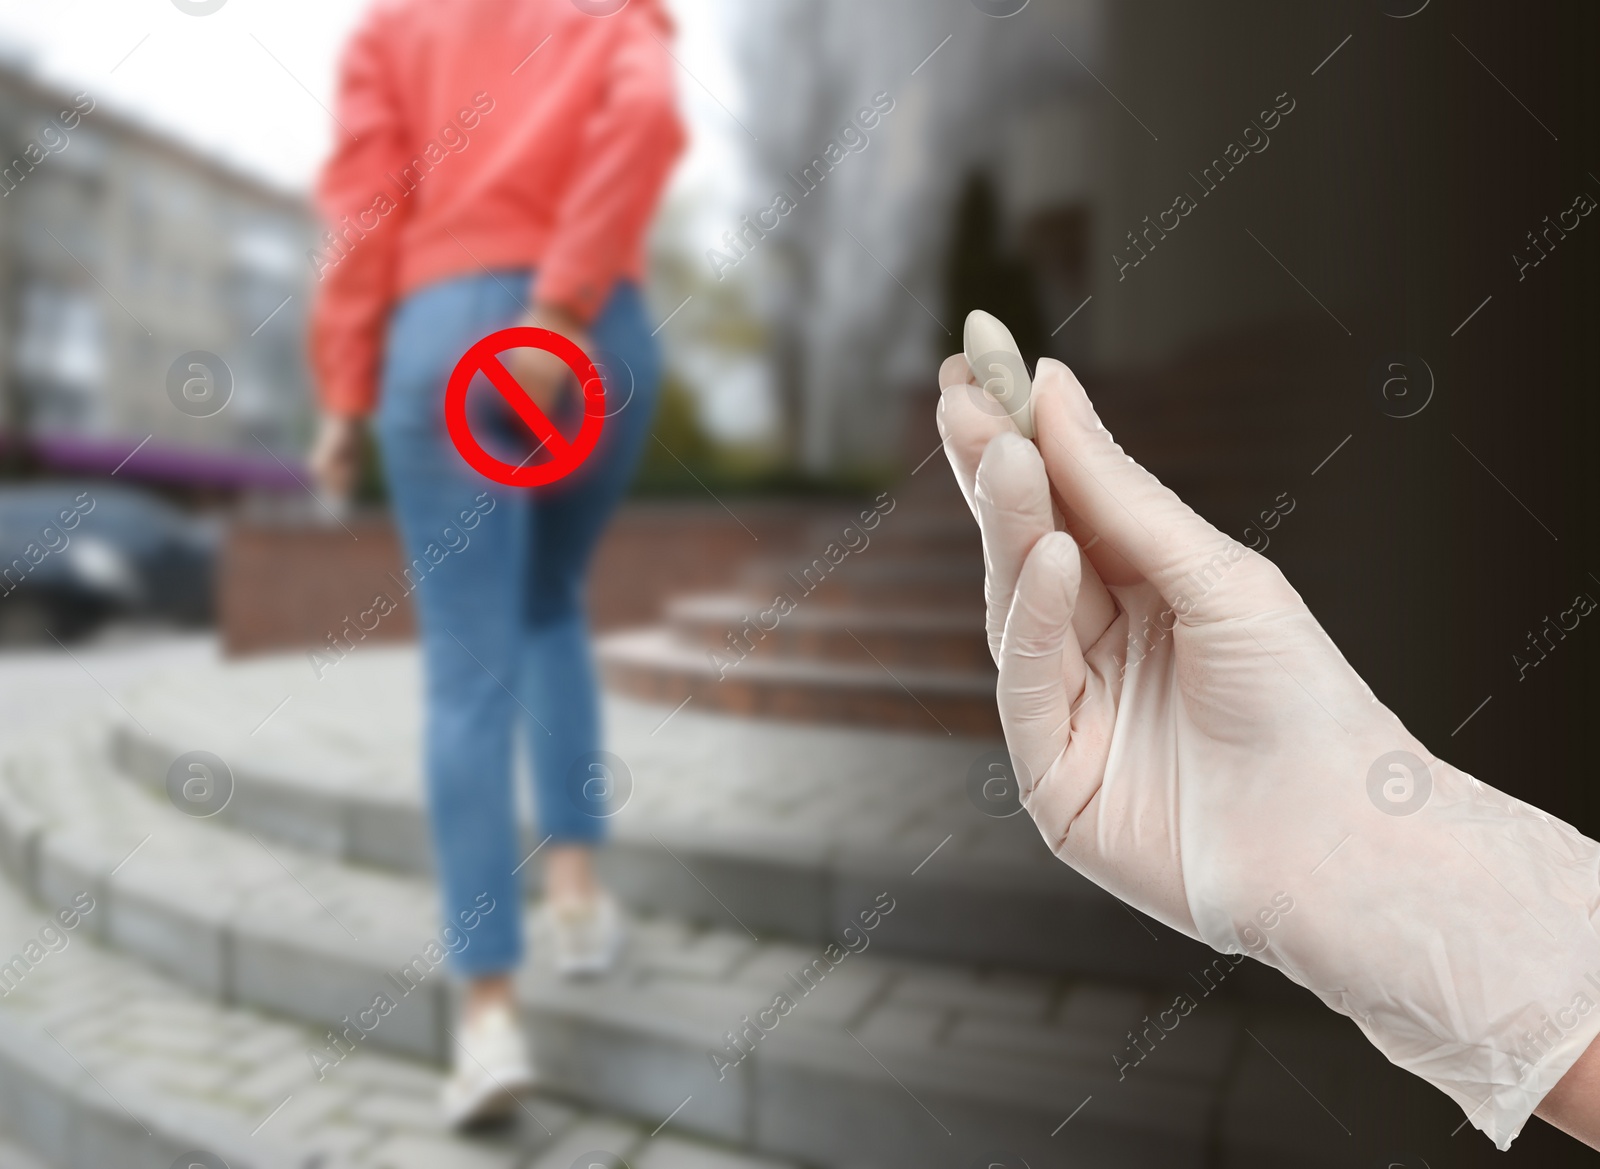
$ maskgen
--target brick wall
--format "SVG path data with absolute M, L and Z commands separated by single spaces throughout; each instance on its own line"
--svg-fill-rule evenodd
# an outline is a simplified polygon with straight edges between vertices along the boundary
M 339 527 L 302 518 L 242 517 L 232 523 L 224 542 L 218 573 L 218 626 L 225 654 L 236 656 L 319 645 L 370 606 L 379 591 L 399 602 L 368 636 L 372 640 L 408 640 L 416 633 L 412 608 L 388 573 L 398 574 L 403 561 L 392 526 L 383 514 L 351 518 L 346 524 L 355 538 Z M 595 627 L 601 631 L 652 622 L 669 596 L 730 584 L 745 561 L 792 552 L 810 526 L 839 509 L 810 502 L 737 503 L 737 519 L 717 503 L 671 501 L 625 505 L 603 537 L 591 576 L 590 609 Z

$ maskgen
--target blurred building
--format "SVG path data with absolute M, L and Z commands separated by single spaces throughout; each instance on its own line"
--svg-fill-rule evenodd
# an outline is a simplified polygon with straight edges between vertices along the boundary
M 271 452 L 291 450 L 304 440 L 310 379 L 303 360 L 313 221 L 305 203 L 97 104 L 92 93 L 61 91 L 9 65 L 0 69 L 0 423 L 10 451 L 45 472 L 109 473 L 144 442 L 121 476 L 195 487 L 235 488 L 282 481 L 286 473 Z M 199 375 L 184 409 L 169 394 L 169 374 L 182 356 L 180 386 Z

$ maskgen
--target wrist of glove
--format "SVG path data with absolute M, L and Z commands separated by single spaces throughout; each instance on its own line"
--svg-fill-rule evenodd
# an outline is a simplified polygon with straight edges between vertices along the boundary
M 1600 1031 L 1600 943 L 1589 914 L 1600 904 L 1600 847 L 1567 825 L 1441 762 L 1371 693 L 1275 566 L 1208 524 L 1114 444 L 1070 370 L 1043 359 L 1032 382 L 1030 443 L 955 357 L 944 363 L 939 421 L 947 453 L 983 533 L 989 638 L 999 669 L 997 703 L 1025 805 L 1054 854 L 1127 903 L 1221 951 L 1249 954 L 1277 968 L 1352 1019 L 1389 1059 L 1441 1088 L 1502 1149 Z

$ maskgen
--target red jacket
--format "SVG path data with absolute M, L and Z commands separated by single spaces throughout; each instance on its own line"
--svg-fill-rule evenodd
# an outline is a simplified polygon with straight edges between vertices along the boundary
M 676 110 L 673 59 L 665 44 L 673 28 L 657 0 L 629 0 L 611 16 L 586 15 L 573 0 L 378 0 L 348 44 L 341 65 L 333 152 L 320 179 L 316 198 L 327 229 L 312 257 L 319 281 L 311 325 L 311 359 L 324 409 L 342 415 L 364 415 L 375 407 L 384 331 L 391 306 L 412 289 L 462 273 L 536 265 L 538 298 L 590 319 L 617 279 L 642 275 L 645 228 L 686 136 Z M 589 9 L 610 10 L 618 0 L 588 1 Z

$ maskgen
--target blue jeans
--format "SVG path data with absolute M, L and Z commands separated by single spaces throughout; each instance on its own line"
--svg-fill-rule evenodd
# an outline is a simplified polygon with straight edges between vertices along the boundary
M 525 270 L 455 278 L 417 290 L 398 305 L 389 319 L 377 431 L 407 566 L 403 580 L 416 605 L 425 680 L 425 777 L 444 923 L 459 927 L 477 918 L 453 964 L 458 975 L 474 977 L 512 970 L 522 958 L 519 831 L 513 780 L 515 727 L 522 726 L 532 766 L 538 835 L 554 843 L 595 844 L 605 837 L 606 820 L 597 690 L 583 597 L 587 566 L 607 520 L 627 488 L 648 433 L 659 385 L 659 358 L 638 287 L 619 283 L 591 327 L 592 359 L 602 368 L 608 411 L 598 446 L 576 472 L 546 487 L 504 488 L 471 470 L 449 440 L 443 417 L 444 389 L 453 366 L 473 342 L 518 320 L 533 274 Z M 534 441 L 480 374 L 467 399 L 475 433 L 490 452 L 516 464 Z M 576 432 L 576 402 L 570 415 L 555 421 L 569 437 Z

